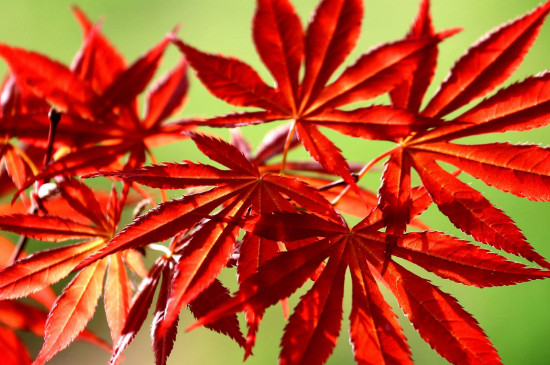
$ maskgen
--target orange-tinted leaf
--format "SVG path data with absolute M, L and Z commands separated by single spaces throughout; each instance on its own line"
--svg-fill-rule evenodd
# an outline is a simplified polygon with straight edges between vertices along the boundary
M 117 253 L 112 255 L 108 259 L 108 265 L 107 274 L 105 282 L 104 299 L 106 317 L 111 333 L 112 342 L 116 344 L 122 332 L 124 324 L 128 315 L 132 288 L 131 283 L 127 275 L 125 266 L 122 259 L 122 253 Z
M 25 163 L 22 157 L 14 150 L 12 146 L 8 144 L 4 146 L 3 156 L 3 161 L 5 165 L 7 172 L 11 178 L 17 188 L 21 188 L 24 184 L 25 180 L 27 180 L 28 176 Z
M 82 260 L 97 250 L 103 241 L 101 240 L 93 240 L 81 243 L 38 252 L 19 260 L 0 271 L 0 299 L 9 299 L 20 298 L 50 285 L 66 277 L 75 267 Z
M 51 311 L 46 324 L 44 344 L 33 365 L 40 365 L 50 360 L 53 356 L 66 347 L 73 341 L 84 328 L 92 316 L 102 291 L 104 274 L 107 262 L 103 260 L 94 263 L 80 272 L 64 290 Z
M 77 267 L 82 268 L 90 263 L 119 251 L 142 246 L 150 243 L 162 241 L 190 228 L 200 221 L 212 210 L 226 200 L 236 195 L 233 187 L 227 187 L 198 194 L 190 195 L 167 202 L 152 209 L 145 214 L 140 216 L 127 226 L 103 248 L 96 254 L 88 258 Z
M 40 337 L 44 337 L 44 328 L 47 316 L 47 312 L 19 301 L 9 300 L 2 300 L 0 303 L 0 322 L 1 324 L 14 330 L 28 331 Z
M 15 214 L 8 216 L 0 216 L 0 228 L 6 230 L 18 233 L 35 239 L 49 241 L 61 241 L 79 238 L 87 238 L 101 236 L 106 236 L 106 232 L 99 228 L 84 224 L 64 218 L 52 216 L 41 216 L 30 214 Z
M 98 226 L 104 228 L 108 227 L 103 210 L 98 201 L 94 193 L 94 191 L 84 184 L 74 179 L 65 179 L 58 184 L 62 196 L 75 211 L 85 216 Z

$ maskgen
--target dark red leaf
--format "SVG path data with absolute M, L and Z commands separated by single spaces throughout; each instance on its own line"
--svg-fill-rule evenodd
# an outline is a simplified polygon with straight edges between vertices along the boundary
M 116 364 L 122 352 L 134 338 L 137 333 L 140 329 L 147 316 L 148 310 L 152 303 L 158 282 L 163 271 L 168 262 L 164 258 L 160 258 L 149 271 L 147 277 L 143 280 L 134 296 L 122 330 L 117 342 L 114 342 L 110 364 Z
M 281 342 L 282 349 L 278 363 L 285 365 L 290 364 L 322 364 L 327 360 L 336 344 L 340 330 L 340 325 L 342 317 L 342 304 L 346 264 L 342 258 L 346 245 L 343 243 L 334 248 L 326 267 L 313 286 L 301 299 L 285 328 L 285 332 Z
M 173 322 L 163 334 L 159 333 L 164 322 L 166 313 L 168 299 L 170 298 L 172 291 L 171 283 L 173 278 L 173 267 L 170 265 L 166 265 L 163 270 L 163 275 L 152 326 L 151 335 L 153 342 L 153 348 L 155 356 L 155 361 L 156 365 L 165 365 L 168 357 L 172 351 L 174 342 L 176 338 L 177 332 L 178 318 Z
M 361 365 L 386 363 L 405 364 L 412 364 L 411 354 L 401 328 L 394 313 L 382 295 L 368 266 L 367 261 L 361 251 L 351 247 L 347 252 L 347 259 L 349 263 L 353 289 L 352 306 L 350 317 L 350 340 L 352 344 L 356 362 Z
M 229 291 L 222 284 L 219 280 L 214 280 L 208 287 L 197 296 L 194 300 L 190 302 L 189 307 L 195 318 L 200 318 L 216 307 L 230 299 Z M 208 328 L 220 333 L 225 334 L 236 341 L 241 347 L 244 347 L 245 341 L 239 328 L 239 323 L 236 315 L 232 315 L 223 318 L 213 323 L 206 326 Z

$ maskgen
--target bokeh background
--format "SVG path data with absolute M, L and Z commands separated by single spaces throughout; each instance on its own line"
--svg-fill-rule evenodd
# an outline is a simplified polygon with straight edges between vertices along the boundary
M 0 1 L 0 42 L 35 50 L 69 64 L 80 45 L 81 35 L 80 30 L 70 11 L 72 5 L 80 6 L 94 21 L 105 16 L 103 32 L 130 62 L 156 43 L 177 24 L 182 24 L 180 36 L 187 42 L 205 51 L 235 56 L 254 66 L 267 81 L 269 76 L 255 53 L 250 34 L 251 21 L 255 5 L 254 0 L 57 0 L 53 1 L 20 0 L 16 1 Z M 481 289 L 465 287 L 428 276 L 445 290 L 457 297 L 462 305 L 476 317 L 498 350 L 505 364 L 545 364 L 550 356 L 550 281 L 531 282 L 510 287 Z M 440 48 L 439 70 L 429 95 L 433 93 L 456 59 L 474 42 L 491 29 L 518 16 L 535 7 L 539 0 L 432 0 L 432 12 L 436 28 L 464 27 L 464 31 L 444 42 Z M 365 12 L 361 41 L 347 63 L 377 44 L 397 39 L 405 34 L 416 13 L 418 0 L 364 0 Z M 179 335 L 168 364 L 241 364 L 243 352 L 236 344 L 223 336 L 201 329 L 188 333 L 183 331 L 192 321 L 192 317 L 186 309 L 182 314 Z M 492 202 L 512 216 L 536 250 L 550 259 L 550 245 L 548 238 L 550 207 L 548 203 L 526 201 L 473 181 L 473 186 L 483 191 Z M 254 356 L 246 360 L 247 364 L 276 364 L 284 321 L 279 305 L 268 310 L 260 329 Z M 550 68 L 550 24 L 546 24 L 524 63 L 507 83 L 517 81 Z M 232 107 L 212 97 L 192 75 L 192 84 L 188 102 L 180 116 L 211 116 L 232 111 Z M 110 355 L 87 344 L 76 343 L 52 359 L 51 364 L 106 364 Z M 352 140 L 334 134 L 336 142 L 350 160 L 365 163 L 388 147 L 380 143 Z M 150 364 L 154 363 L 149 337 L 150 319 L 125 353 L 126 364 Z M 424 343 L 405 319 L 400 318 L 417 364 L 446 364 L 444 360 Z M 471 139 L 472 142 L 502 141 L 539 143 L 546 146 L 550 138 L 550 129 L 546 129 Z M 341 339 L 328 364 L 353 364 L 348 332 L 349 294 L 345 301 Z M 165 161 L 194 160 L 199 156 L 190 143 L 184 143 L 163 148 L 157 152 L 158 160 Z M 452 225 L 434 209 L 430 209 L 422 218 L 435 229 L 458 234 Z M 305 25 L 318 0 L 293 0 Z M 100 305 L 90 326 L 105 339 L 109 338 L 102 309 Z M 245 129 L 244 133 L 256 144 L 273 125 Z M 160 72 L 166 72 L 181 57 L 173 46 L 167 53 Z M 376 189 L 379 182 L 379 174 L 374 173 L 366 179 L 366 184 Z M 24 335 L 35 355 L 42 344 L 29 336 Z M 228 271 L 223 278 L 230 285 L 234 280 L 234 272 Z M 289 301 L 293 308 L 301 291 Z M 0 61 L 0 73 L 6 72 L 6 65 Z M 215 131 L 222 136 L 227 136 L 226 131 Z M 402 316 L 401 310 L 396 307 L 396 313 Z M 393 298 L 387 299 L 395 305 Z

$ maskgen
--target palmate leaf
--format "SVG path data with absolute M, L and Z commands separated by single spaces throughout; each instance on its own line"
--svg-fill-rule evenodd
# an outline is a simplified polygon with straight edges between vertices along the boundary
M 241 219 L 251 215 L 274 211 L 295 211 L 294 204 L 312 211 L 335 217 L 332 207 L 315 189 L 295 179 L 268 174 L 261 175 L 256 165 L 247 159 L 234 147 L 220 140 L 200 135 L 191 135 L 200 150 L 213 160 L 232 169 L 224 170 L 207 165 L 190 163 L 152 166 L 143 169 L 100 173 L 99 175 L 114 177 L 155 187 L 177 189 L 201 186 L 215 186 L 210 190 L 185 196 L 162 204 L 139 217 L 122 231 L 96 254 L 83 261 L 77 268 L 82 268 L 94 261 L 125 249 L 135 248 L 174 237 L 189 230 L 202 221 L 199 228 L 193 231 L 188 241 L 178 253 L 179 257 L 171 287 L 171 292 L 158 332 L 161 338 L 176 320 L 182 307 L 188 305 L 213 282 L 232 254 L 240 230 Z M 262 262 L 272 257 L 276 251 L 263 244 L 256 255 L 249 256 L 242 265 L 253 265 L 251 271 Z M 203 221 L 212 211 L 221 206 L 222 210 L 214 215 L 210 221 Z
M 414 71 L 415 65 L 413 59 L 430 45 L 436 43 L 453 32 L 427 38 L 409 39 L 382 46 L 360 57 L 354 65 L 349 67 L 331 84 L 327 82 L 353 49 L 359 36 L 363 7 L 360 0 L 325 0 L 320 3 L 305 33 L 291 4 L 286 0 L 263 0 L 258 2 L 253 24 L 253 39 L 259 54 L 276 81 L 276 90 L 265 84 L 252 68 L 239 60 L 203 53 L 179 40 L 175 40 L 205 86 L 217 97 L 233 105 L 261 108 L 266 112 L 253 111 L 213 118 L 199 124 L 219 127 L 252 124 L 284 119 L 293 120 L 295 124 L 289 133 L 296 131 L 306 150 L 327 170 L 341 176 L 349 184 L 358 190 L 347 163 L 339 151 L 316 127 L 326 125 L 340 132 L 369 139 L 374 138 L 372 126 L 381 114 L 378 109 L 370 107 L 343 112 L 333 108 L 356 102 L 368 100 L 391 90 Z M 407 115 L 399 120 L 400 129 L 378 122 L 384 139 L 392 139 L 427 127 L 422 121 L 415 126 L 416 117 Z M 299 82 L 299 70 L 304 64 L 303 81 Z
M 183 59 L 149 91 L 146 100 L 147 113 L 140 119 L 136 100 L 152 79 L 173 33 L 165 38 L 128 67 L 116 50 L 99 32 L 100 24 L 93 26 L 82 12 L 76 8 L 75 14 L 83 29 L 84 38 L 82 47 L 70 68 L 43 55 L 17 48 L 1 45 L 0 56 L 8 63 L 21 93 L 41 98 L 62 113 L 62 120 L 56 133 L 56 147 L 65 146 L 72 151 L 54 162 L 39 174 L 18 187 L 23 190 L 37 180 L 48 179 L 59 174 L 82 174 L 102 168 L 121 168 L 116 164 L 125 154 L 130 154 L 127 164 L 131 167 L 138 167 L 142 165 L 150 148 L 160 143 L 167 143 L 187 137 L 180 132 L 190 128 L 187 123 L 165 125 L 165 121 L 175 113 L 185 100 L 188 87 L 186 72 L 187 64 Z M 32 138 L 33 142 L 42 141 L 46 143 L 49 127 L 44 106 L 29 103 L 25 109 L 21 108 L 4 116 L 2 126 L 9 137 Z
M 43 364 L 49 360 L 58 352 L 70 344 L 83 329 L 92 316 L 101 293 L 104 273 L 106 269 L 107 262 L 103 260 L 97 262 L 82 270 L 64 290 L 51 311 L 46 324 L 45 335 L 45 342 L 34 363 L 36 365 Z
M 288 324 L 282 341 L 281 362 L 286 363 L 322 364 L 331 352 L 338 334 L 340 318 L 344 274 L 348 266 L 352 272 L 353 300 L 350 335 L 358 363 L 377 363 L 381 361 L 410 363 L 410 354 L 401 330 L 373 283 L 375 278 L 381 277 L 394 293 L 408 317 L 424 339 L 444 357 L 455 363 L 499 363 L 498 355 L 474 319 L 458 305 L 454 298 L 396 264 L 385 264 L 385 252 L 388 246 L 386 234 L 377 230 L 384 217 L 379 211 L 375 211 L 349 231 L 344 222 L 338 223 L 312 214 L 287 212 L 261 216 L 250 229 L 262 237 L 283 241 L 309 238 L 317 238 L 305 246 L 282 253 L 259 268 L 258 272 L 243 282 L 234 297 L 197 321 L 191 328 L 216 320 L 234 312 L 246 309 L 261 312 L 300 287 L 324 260 L 328 259 L 327 265 L 311 289 L 302 298 Z M 519 282 L 548 277 L 548 272 L 511 262 L 500 256 L 439 232 L 417 232 L 402 236 L 395 248 L 396 254 L 442 277 L 477 286 L 510 285 Z M 384 323 L 384 332 L 378 329 Z
M 109 198 L 99 202 L 100 194 L 95 195 L 92 190 L 76 180 L 64 179 L 57 184 L 62 200 L 50 202 L 44 205 L 51 215 L 45 216 L 15 214 L 1 217 L 9 229 L 38 239 L 50 241 L 79 238 L 86 238 L 90 240 L 71 245 L 38 252 L 18 260 L 0 271 L 0 299 L 14 299 L 29 295 L 66 277 L 74 270 L 78 263 L 99 250 L 114 233 L 119 222 L 121 206 L 126 200 L 128 189 L 124 189 L 120 198 L 114 189 Z M 35 362 L 38 364 L 46 362 L 78 337 L 100 343 L 88 331 L 80 334 L 93 314 L 97 302 L 102 293 L 104 276 L 106 272 L 104 298 L 106 315 L 113 340 L 118 342 L 128 313 L 132 284 L 127 274 L 124 259 L 128 258 L 135 263 L 135 259 L 121 251 L 104 260 L 99 261 L 79 272 L 54 303 L 46 321 L 45 342 L 42 349 Z M 65 216 L 73 216 L 75 220 L 70 220 Z
M 402 139 L 399 146 L 392 151 L 382 178 L 382 187 L 379 191 L 381 208 L 389 221 L 403 221 L 402 215 L 407 216 L 407 192 L 411 183 L 401 179 L 410 175 L 411 167 L 418 172 L 424 186 L 440 209 L 454 225 L 479 241 L 514 254 L 518 254 L 544 267 L 549 267 L 548 262 L 532 248 L 510 217 L 495 207 L 479 192 L 447 172 L 437 162 L 446 162 L 498 189 L 532 200 L 547 200 L 549 196 L 547 187 L 550 174 L 547 162 L 550 156 L 548 149 L 537 146 L 496 143 L 480 145 L 466 145 L 450 142 L 458 138 L 488 133 L 525 130 L 545 125 L 547 121 L 547 74 L 542 74 L 527 79 L 500 91 L 463 114 L 448 121 L 441 120 L 434 128 Z M 519 65 L 535 38 L 550 9 L 550 2 L 546 2 L 535 10 L 493 31 L 473 46 L 455 65 L 437 93 L 420 115 L 441 118 L 460 107 L 487 94 L 508 78 Z M 417 111 L 416 106 L 408 105 L 403 95 L 423 94 L 423 88 L 414 84 L 426 83 L 425 76 L 417 74 L 408 85 L 402 85 L 398 96 L 396 90 L 392 100 L 397 105 L 405 105 L 412 111 Z M 424 2 L 410 34 L 432 35 L 427 2 Z M 402 223 L 398 232 L 405 231 Z M 436 44 L 431 49 L 436 52 Z M 418 34 L 420 28 L 425 30 Z
M 412 363 L 410 350 L 392 308 L 386 303 L 376 281 L 386 284 L 418 332 L 439 353 L 452 363 L 499 363 L 499 356 L 475 320 L 450 296 L 391 260 L 392 255 L 448 280 L 478 287 L 509 285 L 549 277 L 548 271 L 528 267 L 455 237 L 427 229 L 416 217 L 434 202 L 454 224 L 475 239 L 550 268 L 550 264 L 530 246 L 514 222 L 462 179 L 461 170 L 499 189 L 532 200 L 548 200 L 548 148 L 498 143 L 468 146 L 457 139 L 486 133 L 527 130 L 548 124 L 548 74 L 534 76 L 498 92 L 461 115 L 446 117 L 452 112 L 489 94 L 516 69 L 534 40 L 550 8 L 550 2 L 489 34 L 461 58 L 425 110 L 420 110 L 435 69 L 438 42 L 456 31 L 437 33 L 432 24 L 428 0 L 422 0 L 417 18 L 406 38 L 377 47 L 337 74 L 359 38 L 363 4 L 362 0 L 321 0 L 305 32 L 289 0 L 258 0 L 251 31 L 258 54 L 275 80 L 272 88 L 248 65 L 238 60 L 204 53 L 175 38 L 175 30 L 129 67 L 101 32 L 101 22 L 93 25 L 79 9 L 74 10 L 84 34 L 82 47 L 70 68 L 41 55 L 13 47 L 0 46 L 13 74 L 2 90 L 0 131 L 5 137 L 3 160 L 19 189 L 55 176 L 63 199 L 74 212 L 62 214 L 44 201 L 37 215 L 10 212 L 0 218 L 0 227 L 42 240 L 61 241 L 69 239 L 90 240 L 24 257 L 0 272 L 0 298 L 38 297 L 37 290 L 81 269 L 59 299 L 49 317 L 46 341 L 36 363 L 44 363 L 74 340 L 93 314 L 98 297 L 103 295 L 107 320 L 113 341 L 111 364 L 115 364 L 143 323 L 158 291 L 151 334 L 156 364 L 165 364 L 176 339 L 179 310 L 188 305 L 200 323 L 235 340 L 249 357 L 266 307 L 283 301 L 311 278 L 314 282 L 292 313 L 281 342 L 281 364 L 322 364 L 330 357 L 340 332 L 346 271 L 350 271 L 352 295 L 349 335 L 357 364 Z M 185 59 L 147 91 L 143 115 L 136 102 L 153 77 L 169 41 L 176 42 L 211 93 L 235 105 L 257 109 L 196 122 L 163 123 L 184 104 L 188 87 Z M 128 190 L 138 184 L 160 189 L 189 189 L 182 198 L 163 203 L 138 218 L 114 237 Z M 270 136 L 257 152 L 235 131 L 230 144 L 206 136 L 180 133 L 196 125 L 231 127 L 289 119 L 287 126 Z M 323 133 L 326 127 L 352 137 L 394 142 L 399 145 L 361 168 L 346 161 L 336 142 Z M 216 166 L 190 162 L 161 164 L 140 169 L 153 146 L 188 136 Z M 43 150 L 50 124 L 46 114 L 51 104 L 64 113 L 54 145 L 56 158 L 41 172 L 40 164 L 16 155 L 24 142 Z M 106 206 L 96 192 L 64 177 L 70 173 L 124 180 L 122 198 L 114 192 Z M 378 195 L 358 187 L 355 181 L 381 160 L 387 158 Z M 224 267 L 235 265 L 240 286 L 233 298 L 217 278 Z M 316 162 L 287 161 L 287 152 L 301 143 Z M 353 103 L 366 101 L 389 91 L 392 106 L 374 105 L 353 109 Z M 139 254 L 156 248 L 165 254 L 146 272 Z M 127 268 L 138 267 L 144 280 L 133 299 Z M 10 327 L 5 352 L 21 351 L 24 364 L 31 361 L 19 344 Z M 249 333 L 242 337 L 235 311 L 244 311 Z M 350 213 L 362 221 L 351 229 L 340 214 Z M 171 238 L 169 249 L 148 244 Z M 420 227 L 421 232 L 405 233 L 409 225 Z M 282 155 L 282 162 L 272 163 L 268 159 Z M 450 173 L 441 162 L 458 168 Z M 26 180 L 30 168 L 36 176 Z M 0 332 L 6 323 L 0 315 Z M 411 187 L 416 178 L 422 186 Z M 96 172 L 100 168 L 119 171 Z

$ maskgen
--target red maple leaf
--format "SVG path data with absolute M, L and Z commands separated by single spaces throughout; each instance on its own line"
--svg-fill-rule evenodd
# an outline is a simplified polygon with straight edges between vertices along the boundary
M 248 226 L 254 233 L 266 238 L 284 241 L 290 251 L 282 253 L 259 268 L 257 273 L 241 284 L 240 288 L 233 298 L 200 319 L 191 328 L 210 322 L 244 309 L 262 312 L 265 308 L 290 295 L 316 272 L 319 266 L 328 258 L 326 266 L 311 288 L 301 299 L 287 325 L 281 344 L 280 364 L 323 364 L 330 354 L 339 336 L 345 273 L 349 269 L 352 278 L 353 298 L 350 320 L 350 338 L 357 363 L 412 363 L 406 341 L 391 309 L 384 300 L 375 282 L 380 279 L 392 292 L 408 318 L 426 341 L 451 363 L 499 363 L 497 353 L 473 317 L 461 308 L 453 297 L 396 263 L 385 263 L 385 253 L 388 248 L 387 234 L 379 231 L 384 225 L 381 210 L 375 210 L 351 230 L 343 220 L 339 221 L 305 213 L 281 213 L 263 216 Z M 394 254 L 444 278 L 468 285 L 480 287 L 508 285 L 549 276 L 548 272 L 518 264 L 496 254 L 440 232 L 411 232 L 399 236 Z M 416 194 L 413 200 L 413 209 L 416 214 L 425 208 L 425 196 Z
M 18 183 L 19 188 L 26 188 L 35 180 L 46 179 L 59 174 L 79 174 L 112 165 L 129 152 L 128 165 L 132 167 L 142 166 L 151 147 L 186 137 L 180 132 L 190 127 L 183 123 L 164 123 L 185 101 L 188 85 L 186 74 L 187 63 L 182 59 L 176 67 L 150 88 L 146 98 L 146 111 L 143 119 L 139 117 L 137 98 L 150 82 L 170 41 L 168 36 L 129 66 L 110 43 L 100 33 L 101 22 L 93 26 L 81 11 L 75 8 L 75 13 L 84 31 L 83 45 L 70 68 L 43 55 L 2 44 L 0 48 L 0 56 L 9 64 L 16 86 L 9 82 L 5 87 L 7 105 L 2 106 L 9 114 L 4 111 L 0 131 L 9 138 L 16 137 L 24 141 L 29 140 L 34 144 L 47 144 L 50 126 L 47 113 L 51 105 L 62 114 L 53 143 L 61 149 L 62 154 L 39 174 L 24 184 Z
M 416 65 L 414 61 L 428 46 L 436 43 L 454 31 L 417 39 L 407 39 L 378 47 L 360 57 L 355 64 L 346 68 L 334 82 L 328 84 L 331 77 L 353 49 L 359 36 L 364 3 L 360 0 L 324 0 L 318 6 L 305 33 L 298 17 L 288 0 L 260 0 L 253 22 L 253 38 L 260 57 L 271 73 L 276 83 L 276 88 L 269 87 L 251 67 L 239 60 L 203 53 L 178 40 L 176 42 L 205 86 L 217 97 L 233 105 L 258 108 L 266 110 L 237 113 L 211 119 L 199 124 L 220 127 L 230 127 L 281 120 L 292 120 L 286 149 L 295 130 L 301 142 L 313 158 L 329 171 L 339 175 L 349 184 L 356 188 L 355 183 L 347 163 L 336 146 L 319 131 L 318 126 L 327 127 L 355 137 L 393 140 L 406 136 L 412 131 L 424 130 L 431 125 L 428 120 L 405 111 L 383 106 L 373 106 L 344 111 L 338 108 L 349 104 L 368 100 L 391 90 L 414 71 Z M 303 80 L 298 80 L 302 64 L 304 68 Z M 283 170 L 286 161 L 283 156 Z
M 177 318 L 182 307 L 191 303 L 207 287 L 212 284 L 233 253 L 240 228 L 238 224 L 239 219 L 275 211 L 295 211 L 294 204 L 302 208 L 323 214 L 334 215 L 331 206 L 315 189 L 296 179 L 270 174 L 261 174 L 254 162 L 248 160 L 235 147 L 219 140 L 200 135 L 191 136 L 201 151 L 213 160 L 231 169 L 222 170 L 212 166 L 194 163 L 157 165 L 136 170 L 124 170 L 117 172 L 102 172 L 96 175 L 120 178 L 127 182 L 134 182 L 161 189 L 177 189 L 214 186 L 212 189 L 185 196 L 162 204 L 143 215 L 129 225 L 95 255 L 84 261 L 79 267 L 83 267 L 96 260 L 124 249 L 135 248 L 174 237 L 187 232 L 189 236 L 172 251 L 181 256 L 177 262 L 170 296 L 160 332 L 162 336 Z M 246 234 L 239 247 L 239 275 L 243 281 L 262 264 L 274 256 L 279 250 L 275 242 Z M 219 207 L 223 208 L 209 220 L 203 221 L 214 210 Z M 202 221 L 194 232 L 193 227 Z
M 0 227 L 35 239 L 54 242 L 83 238 L 88 239 L 82 242 L 38 252 L 18 260 L 0 271 L 0 300 L 14 299 L 29 295 L 59 281 L 72 272 L 79 262 L 101 248 L 103 242 L 107 241 L 113 236 L 119 221 L 121 209 L 125 199 L 119 200 L 114 189 L 106 207 L 101 205 L 92 190 L 75 180 L 62 180 L 57 184 L 63 198 L 54 205 L 48 205 L 49 214 L 15 214 L 0 216 Z M 103 279 L 106 273 L 104 298 L 106 314 L 113 340 L 116 342 L 122 331 L 129 307 L 132 285 L 127 275 L 123 260 L 132 261 L 125 253 L 119 253 L 93 264 L 80 271 L 67 286 L 51 307 L 51 311 L 45 322 L 45 343 L 34 364 L 43 364 L 72 342 L 84 328 L 92 316 L 103 287 Z M 72 209 L 69 213 L 66 209 L 67 205 Z
M 19 301 L 7 300 L 0 300 L 0 324 L 2 356 L 2 360 L 7 364 L 31 364 L 31 358 L 24 344 L 15 332 L 18 331 L 26 331 L 43 338 L 45 334 L 45 327 L 47 320 L 48 312 L 52 307 L 56 300 L 56 295 L 50 286 L 46 286 L 42 289 L 31 293 L 29 295 L 37 305 L 33 305 Z M 6 238 L 0 237 L 0 268 L 5 268 L 11 260 L 13 252 L 15 248 Z M 78 335 L 77 339 L 84 340 L 103 348 L 109 351 L 110 346 L 90 331 L 85 330 Z
M 442 168 L 436 161 L 446 162 L 496 188 L 532 200 L 548 201 L 550 197 L 550 149 L 533 145 L 514 145 L 507 143 L 493 143 L 478 145 L 465 145 L 452 142 L 459 138 L 483 134 L 525 130 L 540 127 L 547 124 L 549 114 L 547 106 L 550 95 L 547 91 L 550 78 L 547 73 L 531 77 L 498 92 L 464 113 L 449 120 L 440 119 L 464 105 L 489 93 L 513 73 L 530 47 L 550 9 L 550 1 L 535 10 L 493 31 L 479 41 L 459 59 L 437 92 L 420 115 L 439 119 L 439 123 L 429 130 L 411 134 L 397 141 L 399 145 L 380 157 L 389 155 L 379 192 L 381 209 L 384 213 L 389 233 L 399 234 L 405 231 L 411 204 L 411 169 L 416 170 L 423 184 L 439 208 L 454 225 L 477 240 L 508 252 L 519 255 L 544 267 L 550 267 L 549 263 L 532 248 L 511 218 L 490 203 L 483 195 Z M 418 112 L 422 98 L 435 69 L 438 48 L 434 45 L 418 60 L 424 67 L 391 93 L 393 104 Z M 412 39 L 433 35 L 428 1 L 423 1 L 419 14 L 407 38 Z

